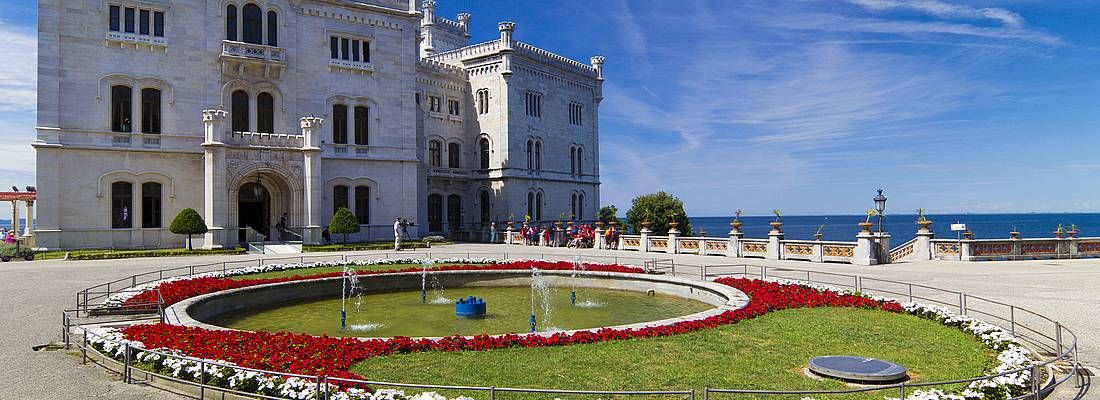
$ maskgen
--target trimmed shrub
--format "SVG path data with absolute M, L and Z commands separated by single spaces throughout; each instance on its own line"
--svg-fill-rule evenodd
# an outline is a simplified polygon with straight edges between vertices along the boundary
M 192 243 L 192 235 L 199 234 L 204 234 L 209 230 L 201 216 L 193 208 L 185 208 L 178 213 L 171 223 L 169 229 L 171 233 L 187 235 L 187 247 L 188 251 L 193 250 Z

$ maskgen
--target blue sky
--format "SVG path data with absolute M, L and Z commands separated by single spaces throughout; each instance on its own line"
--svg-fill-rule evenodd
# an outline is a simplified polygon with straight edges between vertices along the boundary
M 601 109 L 601 201 L 626 208 L 634 195 L 661 190 L 679 195 L 692 216 L 727 215 L 739 207 L 749 214 L 765 214 L 777 207 L 787 214 L 858 213 L 869 207 L 875 188 L 885 188 L 893 211 L 924 207 L 933 212 L 1100 211 L 1100 31 L 1100 5 L 1090 1 L 804 0 L 780 1 L 521 0 L 439 0 L 441 15 L 451 17 L 459 11 L 472 12 L 474 42 L 496 38 L 496 21 L 516 21 L 516 38 L 584 62 L 595 53 L 607 56 L 605 94 Z M 0 168 L 0 183 L 30 184 L 33 180 L 34 88 L 34 1 L 0 1 L 0 52 L 11 56 L 0 70 L 0 140 L 6 165 Z

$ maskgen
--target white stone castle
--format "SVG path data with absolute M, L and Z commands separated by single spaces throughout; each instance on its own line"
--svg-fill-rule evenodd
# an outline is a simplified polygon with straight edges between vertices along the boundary
M 391 238 L 396 217 L 417 223 L 408 232 L 479 239 L 490 223 L 510 220 L 592 219 L 599 203 L 598 107 L 602 98 L 602 56 L 584 64 L 513 39 L 514 23 L 500 22 L 498 39 L 470 45 L 469 13 L 452 20 L 437 16 L 435 1 L 395 0 L 39 0 L 37 171 L 37 246 L 47 248 L 85 248 L 180 247 L 185 237 L 167 232 L 172 218 L 183 208 L 196 208 L 210 229 L 201 242 L 206 249 L 266 239 L 320 243 L 335 209 L 345 206 L 357 216 L 362 229 L 354 240 Z

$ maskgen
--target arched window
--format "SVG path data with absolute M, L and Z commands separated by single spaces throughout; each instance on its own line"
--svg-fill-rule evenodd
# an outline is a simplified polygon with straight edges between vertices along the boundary
M 483 138 L 479 140 L 480 154 L 480 169 L 488 170 L 490 166 L 490 144 L 488 138 Z
M 526 151 L 527 169 L 531 171 L 534 167 L 533 141 L 528 140 L 526 146 Z
M 428 151 L 429 161 L 431 167 L 441 167 L 441 149 L 442 145 L 440 141 L 436 140 L 430 140 L 429 143 L 429 147 Z
M 543 200 L 543 196 L 542 192 L 537 192 L 535 196 L 535 217 L 534 215 L 535 220 L 541 221 L 543 218 L 543 214 L 542 210 L 543 210 L 542 204 Z
M 542 144 L 541 140 L 535 142 L 535 170 L 541 171 L 542 167 L 541 159 L 542 151 Z
M 571 197 L 571 209 L 570 217 L 571 219 L 575 218 L 578 213 L 577 212 L 577 194 L 572 192 Z
M 462 229 L 462 201 L 460 195 L 450 195 L 447 199 L 447 218 L 449 230 L 453 231 Z
M 534 196 L 534 192 L 529 192 L 527 196 L 527 213 L 526 215 L 532 218 L 534 218 L 534 201 L 535 203 Z
M 253 44 L 263 44 L 263 30 L 262 11 L 258 5 L 249 3 L 242 8 L 243 20 L 243 42 Z
M 370 201 L 370 188 L 367 186 L 355 186 L 355 215 L 358 221 L 358 223 L 362 225 L 369 224 L 370 209 L 369 205 Z
M 454 142 L 448 144 L 448 168 L 460 168 L 461 145 L 458 143 L 452 143 Z
M 152 134 L 157 134 L 161 133 L 161 90 L 153 88 L 146 88 L 141 91 L 142 116 L 141 127 L 141 133 Z
M 369 107 L 357 106 L 354 109 L 354 127 L 355 145 L 369 145 L 369 140 L 368 134 L 369 132 Z
M 477 92 L 477 102 L 478 110 L 479 114 L 487 114 L 489 111 L 489 93 L 488 89 L 479 89 Z
M 577 220 L 583 220 L 584 216 L 584 204 L 585 196 L 583 192 L 580 192 L 577 197 L 577 210 L 575 216 Z
M 333 213 L 334 213 L 341 208 L 348 208 L 349 198 L 349 190 L 348 186 L 341 185 L 337 185 L 333 187 Z
M 111 86 L 111 130 L 115 132 L 132 132 L 132 90 L 129 86 L 119 85 Z
M 443 219 L 443 200 L 441 195 L 433 194 L 428 196 L 427 206 L 428 204 L 428 228 L 429 232 L 441 232 L 443 229 L 442 223 Z
M 133 185 L 129 182 L 114 182 L 111 186 L 111 198 L 112 218 L 111 227 L 114 229 L 127 229 L 133 226 L 132 222 L 133 204 L 132 195 Z
M 347 125 L 348 119 L 347 115 L 348 109 L 346 105 L 340 104 L 333 104 L 332 115 L 333 142 L 337 144 L 348 144 Z
M 570 159 L 571 173 L 574 174 L 576 173 L 576 148 L 574 147 L 570 147 Z
M 272 10 L 267 12 L 267 45 L 269 46 L 278 47 L 278 19 L 276 11 Z
M 480 210 L 480 220 L 483 227 L 488 227 L 491 217 L 491 210 L 490 195 L 488 191 L 482 191 L 479 196 Z
M 160 228 L 162 225 L 162 184 L 155 182 L 142 183 L 141 189 L 142 203 L 142 228 Z
M 257 97 L 257 132 L 266 133 L 274 133 L 274 100 L 272 95 L 266 92 L 262 92 Z
M 232 4 L 228 4 L 226 10 L 226 40 L 233 41 L 237 41 L 238 39 L 237 7 Z
M 584 147 L 576 147 L 576 175 L 584 175 Z
M 232 93 L 231 98 L 231 127 L 233 132 L 248 132 L 250 123 L 249 108 L 249 96 L 244 90 L 237 90 Z

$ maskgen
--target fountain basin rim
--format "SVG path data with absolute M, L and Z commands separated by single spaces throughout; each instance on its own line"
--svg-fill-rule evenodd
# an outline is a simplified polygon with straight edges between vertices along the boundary
M 691 298 L 695 300 L 709 303 L 714 307 L 697 313 L 660 320 L 621 325 L 597 327 L 584 329 L 529 333 L 513 333 L 523 335 L 532 334 L 547 336 L 562 333 L 593 332 L 603 329 L 635 329 L 668 325 L 680 322 L 700 320 L 729 311 L 742 308 L 748 304 L 749 298 L 745 293 L 731 287 L 710 281 L 698 281 L 666 275 L 596 271 L 576 271 L 577 278 L 594 279 L 613 279 L 617 281 L 638 281 L 643 283 L 671 285 L 690 288 L 691 293 L 697 290 L 720 299 L 720 303 Z M 322 283 L 329 281 L 341 281 L 344 277 L 327 277 L 266 284 L 232 289 L 197 296 L 180 301 L 165 309 L 165 323 L 214 330 L 238 330 L 204 322 L 192 315 L 206 304 L 226 297 L 246 295 L 250 292 L 263 293 L 277 288 Z M 531 269 L 501 270 L 470 270 L 432 271 L 432 274 L 447 275 L 482 275 L 487 279 L 504 277 L 527 278 L 531 273 Z M 404 272 L 400 273 L 371 274 L 358 276 L 361 282 L 390 277 L 407 277 L 419 279 L 422 272 Z M 570 270 L 540 270 L 543 276 L 570 277 L 575 273 Z M 390 337 L 348 337 L 363 340 L 384 339 Z M 414 337 L 414 339 L 439 339 L 443 337 Z M 491 337 L 506 336 L 512 333 L 487 335 Z M 466 339 L 486 335 L 465 335 Z M 673 296 L 688 297 L 671 293 L 665 293 Z M 633 290 L 641 292 L 645 290 Z

